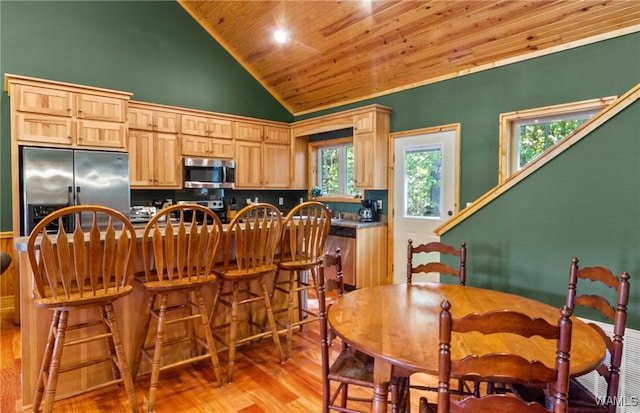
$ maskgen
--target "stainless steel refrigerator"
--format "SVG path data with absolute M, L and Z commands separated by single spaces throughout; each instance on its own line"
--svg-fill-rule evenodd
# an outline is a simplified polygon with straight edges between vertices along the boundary
M 46 214 L 68 205 L 92 204 L 107 206 L 122 212 L 125 216 L 129 216 L 130 201 L 129 158 L 127 153 L 115 152 L 62 149 L 29 147 L 22 147 L 21 152 L 21 202 L 22 212 L 21 231 L 22 235 L 28 235 L 34 227 Z M 72 230 L 74 223 L 62 221 L 66 228 Z M 56 230 L 55 225 L 48 230 Z

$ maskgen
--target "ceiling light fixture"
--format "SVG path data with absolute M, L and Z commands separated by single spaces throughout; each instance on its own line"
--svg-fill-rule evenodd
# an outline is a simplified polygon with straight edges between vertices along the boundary
M 274 37 L 275 41 L 281 44 L 285 44 L 288 39 L 288 35 L 286 31 L 282 30 L 279 29 L 274 32 Z

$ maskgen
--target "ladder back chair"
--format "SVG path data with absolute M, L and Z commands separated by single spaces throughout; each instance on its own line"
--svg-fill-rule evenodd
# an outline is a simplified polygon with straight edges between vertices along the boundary
M 560 413 L 567 413 L 567 396 L 569 381 L 570 353 L 572 325 L 570 318 L 571 310 L 565 307 L 559 311 L 559 319 L 557 324 L 552 324 L 541 318 L 534 318 L 519 312 L 506 310 L 494 311 L 483 314 L 471 314 L 459 319 L 453 319 L 450 311 L 452 306 L 446 299 L 441 302 L 440 324 L 439 383 L 437 413 L 484 412 L 499 413 L 503 412 Z M 467 354 L 460 358 L 452 359 L 452 334 L 469 334 L 467 333 L 500 334 L 508 333 L 519 336 L 526 340 L 538 336 L 556 343 L 556 355 L 555 366 L 549 367 L 536 360 L 530 360 L 522 353 L 493 353 L 481 355 Z M 478 397 L 470 395 L 454 401 L 450 396 L 449 383 L 452 375 L 476 381 L 507 384 L 516 383 L 535 383 L 546 384 L 549 389 L 549 399 L 546 406 L 535 402 L 527 402 L 511 394 L 489 394 Z M 421 399 L 420 403 L 421 413 L 434 410 L 425 409 L 428 404 Z M 526 352 L 526 344 L 519 343 L 513 347 Z
M 132 369 L 135 378 L 143 358 L 151 364 L 151 371 L 149 389 L 148 410 L 153 412 L 155 408 L 160 372 L 178 366 L 210 359 L 218 385 L 223 385 L 221 370 L 203 296 L 203 288 L 214 284 L 217 278 L 214 272 L 214 267 L 223 235 L 222 223 L 213 211 L 200 205 L 180 204 L 162 209 L 146 224 L 142 238 L 142 250 L 145 273 L 136 275 L 136 279 L 143 286 L 147 300 L 145 313 L 136 332 L 136 344 Z M 185 347 L 186 342 L 190 350 L 189 356 L 177 357 L 181 344 Z M 205 218 L 200 226 L 196 223 L 196 217 L 201 212 Z M 156 320 L 155 332 L 152 328 L 152 319 Z M 178 219 L 175 225 L 171 219 L 172 215 Z M 149 341 L 150 329 L 153 335 Z M 164 361 L 170 357 L 171 361 Z
M 414 274 L 434 272 L 453 276 L 458 278 L 460 285 L 465 285 L 466 281 L 466 243 L 462 242 L 459 249 L 441 242 L 431 242 L 414 246 L 413 240 L 409 239 L 407 249 L 407 283 L 411 284 L 413 279 Z M 430 253 L 436 253 L 454 256 L 459 258 L 459 267 L 455 268 L 437 261 L 418 264 L 414 265 L 414 260 L 417 254 L 428 254 Z
M 277 207 L 267 203 L 255 203 L 247 206 L 240 210 L 229 224 L 224 237 L 223 262 L 222 268 L 216 270 L 219 280 L 216 289 L 210 317 L 215 339 L 224 345 L 228 352 L 228 382 L 232 383 L 237 346 L 268 336 L 272 338 L 281 363 L 285 360 L 270 302 L 270 296 L 265 279 L 272 279 L 277 269 L 275 262 L 275 254 L 279 244 L 282 228 L 282 216 Z M 252 307 L 254 303 L 263 303 L 268 325 L 266 328 L 258 319 L 261 315 L 255 313 Z M 238 339 L 238 328 L 241 324 L 247 328 L 246 334 Z M 246 306 L 246 317 L 239 318 L 239 305 Z M 219 313 L 218 308 L 221 303 L 232 311 Z M 258 285 L 252 287 L 252 283 Z M 257 287 L 259 291 L 253 291 Z
M 374 398 L 355 397 L 349 395 L 349 386 L 354 385 L 373 390 L 373 372 L 374 362 L 373 358 L 350 347 L 343 341 L 339 349 L 337 357 L 333 358 L 331 349 L 335 333 L 330 329 L 327 319 L 327 313 L 330 303 L 344 294 L 344 289 L 341 253 L 339 247 L 334 254 L 328 253 L 322 257 L 318 268 L 317 279 L 318 304 L 319 309 L 320 346 L 321 352 L 323 413 L 334 411 L 349 413 L 369 412 Z M 389 388 L 393 413 L 401 412 L 399 381 L 394 379 Z M 334 267 L 336 271 L 336 279 L 325 279 L 324 267 Z M 361 404 L 361 410 L 357 410 L 352 405 L 356 403 Z M 332 383 L 337 383 L 337 387 L 332 392 Z M 331 298 L 327 298 L 330 293 Z
M 601 327 L 593 323 L 589 323 L 602 337 L 606 345 L 607 356 L 604 363 L 599 366 L 596 371 L 606 382 L 606 397 L 605 402 L 599 402 L 594 394 L 575 378 L 570 379 L 568 409 L 569 413 L 613 413 L 617 410 L 615 401 L 618 394 L 619 381 L 625 331 L 627 306 L 629 298 L 629 274 L 624 272 L 619 276 L 614 275 L 609 269 L 599 266 L 579 268 L 578 259 L 574 257 L 570 266 L 566 306 L 575 311 L 576 307 L 588 308 L 594 310 L 613 323 L 613 331 L 611 335 L 607 334 Z M 536 400 L 544 397 L 540 389 L 527 387 L 518 389 L 521 396 L 527 400 Z M 603 287 L 598 290 L 610 295 L 608 299 L 604 295 L 592 294 L 577 294 L 578 290 L 590 290 L 595 292 L 598 287 Z
M 48 215 L 37 224 L 30 235 L 27 244 L 27 252 L 34 278 L 34 303 L 36 307 L 54 311 L 33 399 L 33 411 L 52 412 L 59 374 L 102 363 L 110 363 L 113 380 L 81 391 L 90 391 L 110 385 L 124 383 L 131 413 L 137 411 L 137 402 L 130 367 L 127 360 L 113 302 L 131 293 L 132 289 L 130 282 L 136 237 L 134 228 L 124 215 L 110 208 L 90 205 L 64 207 Z M 97 354 L 95 344 L 91 344 L 91 351 L 86 350 L 89 343 L 105 343 L 104 355 Z M 73 233 L 66 233 L 63 218 L 74 223 Z M 57 222 L 57 233 L 47 233 L 47 225 Z M 63 363 L 63 352 L 68 346 L 75 350 L 67 355 L 68 362 Z M 71 324 L 69 320 L 71 311 L 78 314 L 78 322 Z
M 456 277 L 461 285 L 466 285 L 466 243 L 462 242 L 459 249 L 447 244 L 435 241 L 415 246 L 413 244 L 413 240 L 409 238 L 407 248 L 407 283 L 412 284 L 414 274 L 438 273 Z M 459 267 L 455 268 L 449 265 L 436 261 L 431 261 L 424 263 L 414 264 L 414 259 L 433 253 L 437 253 L 441 255 L 448 255 L 459 258 Z M 473 393 L 479 396 L 479 388 L 477 383 L 472 384 L 475 389 L 471 390 L 469 384 L 460 380 L 456 394 L 469 394 Z M 419 385 L 410 385 L 410 389 L 425 391 L 436 392 L 437 388 Z
M 303 292 L 309 290 L 316 289 L 317 283 L 316 271 L 322 256 L 331 223 L 331 214 L 329 209 L 322 203 L 315 201 L 309 201 L 297 205 L 286 216 L 283 223 L 283 230 L 280 242 L 280 254 L 277 263 L 278 269 L 275 276 L 270 295 L 272 302 L 276 291 L 282 293 L 287 296 L 287 304 L 285 308 L 274 310 L 274 316 L 279 313 L 286 312 L 286 320 L 284 324 L 287 340 L 286 355 L 290 358 L 292 350 L 292 337 L 294 328 L 318 320 L 318 313 L 303 306 Z M 288 280 L 279 280 L 280 272 L 289 272 Z M 310 278 L 304 279 L 302 273 L 306 272 Z

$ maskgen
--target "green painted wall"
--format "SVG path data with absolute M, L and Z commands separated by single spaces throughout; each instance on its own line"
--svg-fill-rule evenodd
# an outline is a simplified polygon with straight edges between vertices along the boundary
M 528 296 L 560 306 L 565 300 L 570 259 L 575 256 L 579 258 L 581 266 L 604 265 L 617 274 L 626 271 L 632 275 L 628 324 L 634 328 L 640 328 L 640 206 L 640 100 L 634 104 L 546 165 L 443 236 L 443 241 L 456 244 L 463 240 L 468 244 L 468 283 Z
M 281 105 L 215 41 L 202 29 L 180 5 L 173 1 L 13 1 L 1 0 L 0 5 L 0 72 L 4 81 L 4 73 L 16 74 L 132 92 L 133 99 L 143 101 L 288 122 L 294 117 Z M 0 103 L 0 231 L 11 231 L 9 97 L 3 92 Z
M 587 138 L 442 237 L 445 242 L 456 243 L 466 240 L 469 250 L 469 283 L 519 293 L 559 305 L 566 290 L 566 279 L 570 258 L 577 255 L 584 265 L 606 265 L 618 272 L 626 270 L 631 273 L 630 327 L 640 328 L 640 281 L 640 236 L 640 105 L 636 103 Z M 0 70 L 6 72 L 130 91 L 135 94 L 133 99 L 284 121 L 292 120 L 292 116 L 238 65 L 175 2 L 16 2 L 1 0 L 0 5 Z M 373 103 L 392 107 L 391 128 L 394 132 L 457 122 L 462 123 L 460 205 L 478 198 L 498 182 L 498 121 L 499 113 L 605 96 L 621 95 L 640 81 L 640 32 L 630 35 L 337 108 L 299 117 L 295 121 Z M 8 97 L 4 93 L 0 102 L 0 231 L 10 230 Z

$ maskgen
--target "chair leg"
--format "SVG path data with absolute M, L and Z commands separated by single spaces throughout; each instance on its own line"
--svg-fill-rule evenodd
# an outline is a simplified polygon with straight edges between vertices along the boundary
M 131 367 L 131 372 L 132 378 L 136 378 L 139 370 L 142 356 L 146 343 L 152 313 L 155 303 L 156 297 L 155 293 L 148 296 L 146 312 L 142 318 L 140 326 L 137 330 L 137 334 L 134 349 L 134 358 Z
M 114 309 L 112 304 L 109 303 L 103 307 L 103 314 L 111 332 L 111 339 L 109 340 L 114 350 L 120 377 L 123 381 L 129 402 L 131 412 L 133 413 L 137 412 L 137 399 L 131 373 L 126 357 L 124 346 L 117 321 Z
M 228 372 L 228 383 L 232 383 L 235 362 L 236 348 L 237 334 L 238 312 L 239 290 L 239 283 L 235 280 L 233 284 L 231 312 L 231 318 L 229 330 L 229 341 L 228 345 L 229 349 Z
M 204 335 L 207 345 L 207 350 L 211 358 L 212 364 L 218 383 L 222 388 L 223 382 L 221 369 L 211 329 L 207 315 L 201 290 L 200 288 L 194 292 L 200 314 L 203 327 Z
M 159 376 L 161 364 L 161 358 L 162 350 L 165 338 L 165 334 L 164 327 L 165 329 L 166 312 L 168 304 L 168 296 L 165 294 L 161 294 L 156 337 L 153 357 L 149 390 L 148 411 L 150 412 L 154 412 L 156 398 L 159 381 Z
M 280 343 L 279 336 L 277 328 L 271 306 L 267 289 L 266 284 L 263 277 L 260 277 L 259 280 L 260 287 L 261 287 L 269 323 L 272 333 L 273 340 L 280 359 L 280 363 L 284 362 L 284 356 L 282 348 Z
M 287 308 L 287 318 L 286 341 L 286 357 L 290 359 L 292 352 L 293 326 L 294 319 L 293 314 L 294 306 L 295 308 L 294 296 L 296 281 L 298 274 L 298 270 L 291 270 L 289 276 L 289 288 Z
M 57 326 L 61 315 L 61 311 L 54 311 L 45 349 L 42 362 L 37 381 L 37 386 L 35 390 L 33 401 L 33 411 L 36 412 L 39 410 L 42 400 L 47 379 L 49 375 L 49 370 L 54 347 L 55 343 Z
M 60 315 L 57 326 L 55 338 L 55 342 L 52 354 L 51 361 L 49 365 L 47 382 L 44 392 L 43 408 L 42 409 L 43 413 L 48 413 L 52 412 L 59 373 L 63 351 L 65 341 L 68 322 L 68 311 L 60 310 Z

